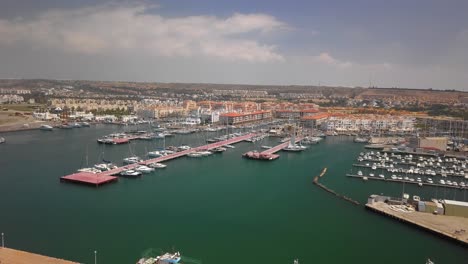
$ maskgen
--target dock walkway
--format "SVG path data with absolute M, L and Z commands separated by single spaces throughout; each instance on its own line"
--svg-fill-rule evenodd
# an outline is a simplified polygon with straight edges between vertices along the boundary
M 106 171 L 100 173 L 80 172 L 75 173 L 61 177 L 60 180 L 80 183 L 89 184 L 97 186 L 107 183 L 112 182 L 117 180 L 118 178 L 114 176 L 125 170 L 133 169 L 137 167 L 137 166 L 151 164 L 149 163 L 161 162 L 178 158 L 186 155 L 192 152 L 205 150 L 209 150 L 226 145 L 230 144 L 234 144 L 243 141 L 252 137 L 256 135 L 255 133 L 251 133 L 246 135 L 241 136 L 214 143 L 201 146 L 160 157 L 155 158 L 143 161 L 139 163 L 131 164 L 116 168 L 112 170 Z
M 279 151 L 288 146 L 290 142 L 288 141 L 283 143 L 282 143 L 276 146 L 261 152 L 261 154 L 273 154 Z M 295 143 L 297 143 L 303 139 L 303 137 L 298 137 L 295 139 Z
M 78 264 L 78 262 L 74 262 L 41 255 L 24 251 L 17 250 L 8 248 L 4 248 L 0 247 L 0 263 L 11 264 L 23 264 L 27 263 L 42 264 Z

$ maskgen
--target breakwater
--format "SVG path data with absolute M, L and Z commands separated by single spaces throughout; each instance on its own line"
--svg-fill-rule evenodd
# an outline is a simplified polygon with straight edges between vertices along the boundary
M 319 176 L 314 177 L 313 183 L 322 189 L 334 195 L 339 198 L 349 202 L 355 205 L 360 205 L 360 203 L 344 195 L 340 194 L 333 190 L 320 183 L 319 180 L 321 178 L 326 174 L 327 170 L 327 168 L 324 168 L 320 174 Z

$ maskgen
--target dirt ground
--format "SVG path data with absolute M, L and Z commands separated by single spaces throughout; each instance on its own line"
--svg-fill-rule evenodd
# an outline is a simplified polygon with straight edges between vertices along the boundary
M 42 264 L 73 264 L 77 262 L 73 262 L 55 258 L 40 255 L 32 253 L 16 250 L 8 248 L 0 248 L 0 263 L 11 264 L 23 264 L 27 263 Z
M 15 113 L 23 113 L 19 111 L 0 111 L 0 132 L 23 130 L 39 128 L 45 122 L 38 120 L 34 119 L 31 115 L 15 115 Z

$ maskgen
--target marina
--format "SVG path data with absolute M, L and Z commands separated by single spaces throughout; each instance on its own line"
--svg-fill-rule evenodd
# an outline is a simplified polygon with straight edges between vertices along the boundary
M 8 143 L 2 145 L 3 157 L 0 161 L 0 192 L 6 201 L 0 219 L 1 232 L 5 233 L 9 247 L 84 263 L 94 263 L 94 250 L 98 250 L 98 263 L 136 263 L 148 248 L 165 248 L 162 252 L 150 255 L 155 257 L 167 252 L 180 252 L 201 260 L 206 264 L 222 262 L 228 264 L 243 262 L 245 258 L 273 264 L 292 263 L 293 258 L 299 258 L 301 263 L 345 263 L 363 248 L 371 248 L 379 245 L 386 248 L 394 261 L 405 263 L 422 263 L 429 257 L 436 263 L 456 263 L 467 257 L 465 248 L 446 240 L 364 211 L 360 207 L 338 200 L 335 196 L 312 185 L 311 177 L 321 174 L 323 167 L 329 168 L 320 183 L 337 193 L 363 203 L 371 193 L 377 192 L 397 196 L 401 194 L 402 184 L 382 181 L 361 181 L 346 176 L 364 146 L 353 142 L 353 137 L 341 136 L 328 137 L 302 153 L 279 151 L 281 158 L 272 163 L 254 162 L 240 158 L 242 154 L 260 146 L 278 146 L 279 137 L 269 137 L 254 143 L 241 141 L 221 154 L 214 154 L 206 158 L 182 158 L 162 163 L 168 167 L 134 178 L 116 176 L 119 182 L 104 185 L 98 190 L 77 184 L 65 184 L 58 181 L 59 177 L 70 174 L 78 169 L 110 161 L 120 167 L 124 158 L 137 156 L 144 160 L 149 151 L 163 149 L 164 140 L 134 140 L 128 145 L 116 147 L 112 145 L 95 143 L 98 136 L 118 132 L 123 126 L 111 125 L 94 125 L 89 129 L 57 129 L 50 133 L 38 130 L 3 134 Z M 439 188 L 438 197 L 463 200 L 463 190 L 431 186 L 420 187 L 414 184 L 405 184 L 405 192 L 433 198 Z M 217 135 L 200 132 L 166 138 L 166 146 L 206 146 L 205 139 Z M 381 257 L 381 251 L 367 251 L 359 257 L 360 263 L 371 264 Z M 341 254 L 335 254 L 337 243 L 324 247 L 324 241 L 341 241 Z M 229 246 L 218 242 L 224 237 L 229 237 Z M 123 244 L 128 244 L 125 250 L 114 250 Z M 270 254 L 281 250 L 291 252 L 287 254 Z M 246 132 L 241 129 L 233 129 L 235 133 Z M 414 249 L 408 254 L 408 244 Z M 322 250 L 311 251 L 311 246 Z M 353 243 L 358 236 L 360 243 Z M 321 226 L 312 230 L 309 226 Z M 253 235 L 251 229 L 259 230 Z
M 89 184 L 97 186 L 115 181 L 119 178 L 113 176 L 121 173 L 124 171 L 132 170 L 142 165 L 148 165 L 162 162 L 178 158 L 189 154 L 194 152 L 201 151 L 207 151 L 221 147 L 225 145 L 229 145 L 237 143 L 243 141 L 252 137 L 257 134 L 251 133 L 246 135 L 240 136 L 210 144 L 193 148 L 188 149 L 163 156 L 143 161 L 133 163 L 128 165 L 97 173 L 87 172 L 80 172 L 60 177 L 61 181 L 67 181 L 76 183 L 80 183 Z M 130 176 L 130 174 L 126 174 L 125 176 Z
M 288 139 L 288 141 L 283 142 L 280 144 L 273 147 L 265 148 L 267 149 L 261 152 L 255 151 L 250 151 L 243 154 L 243 157 L 245 157 L 249 159 L 260 160 L 274 160 L 279 158 L 280 157 L 278 154 L 274 154 L 282 150 L 283 150 L 291 144 Z M 300 141 L 304 138 L 300 137 L 299 137 L 291 140 L 295 143 L 301 142 Z

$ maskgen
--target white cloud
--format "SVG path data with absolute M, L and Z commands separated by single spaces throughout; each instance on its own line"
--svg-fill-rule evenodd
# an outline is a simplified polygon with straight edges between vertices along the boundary
M 274 17 L 264 14 L 241 14 L 237 13 L 227 18 L 223 18 L 212 16 L 192 16 L 173 18 L 167 18 L 147 11 L 153 6 L 142 4 L 120 6 L 107 4 L 94 7 L 88 7 L 76 9 L 61 9 L 49 10 L 32 19 L 0 20 L 0 45 L 13 45 L 18 42 L 24 42 L 34 47 L 45 47 L 59 49 L 69 53 L 88 54 L 101 54 L 126 52 L 162 56 L 208 56 L 231 60 L 255 62 L 280 61 L 284 59 L 274 45 L 262 44 L 259 39 L 261 34 L 279 31 L 288 26 Z
M 333 57 L 328 53 L 327 52 L 323 52 L 313 58 L 318 62 L 330 65 L 335 66 L 342 68 L 346 68 L 352 66 L 352 63 L 348 61 L 341 61 Z

